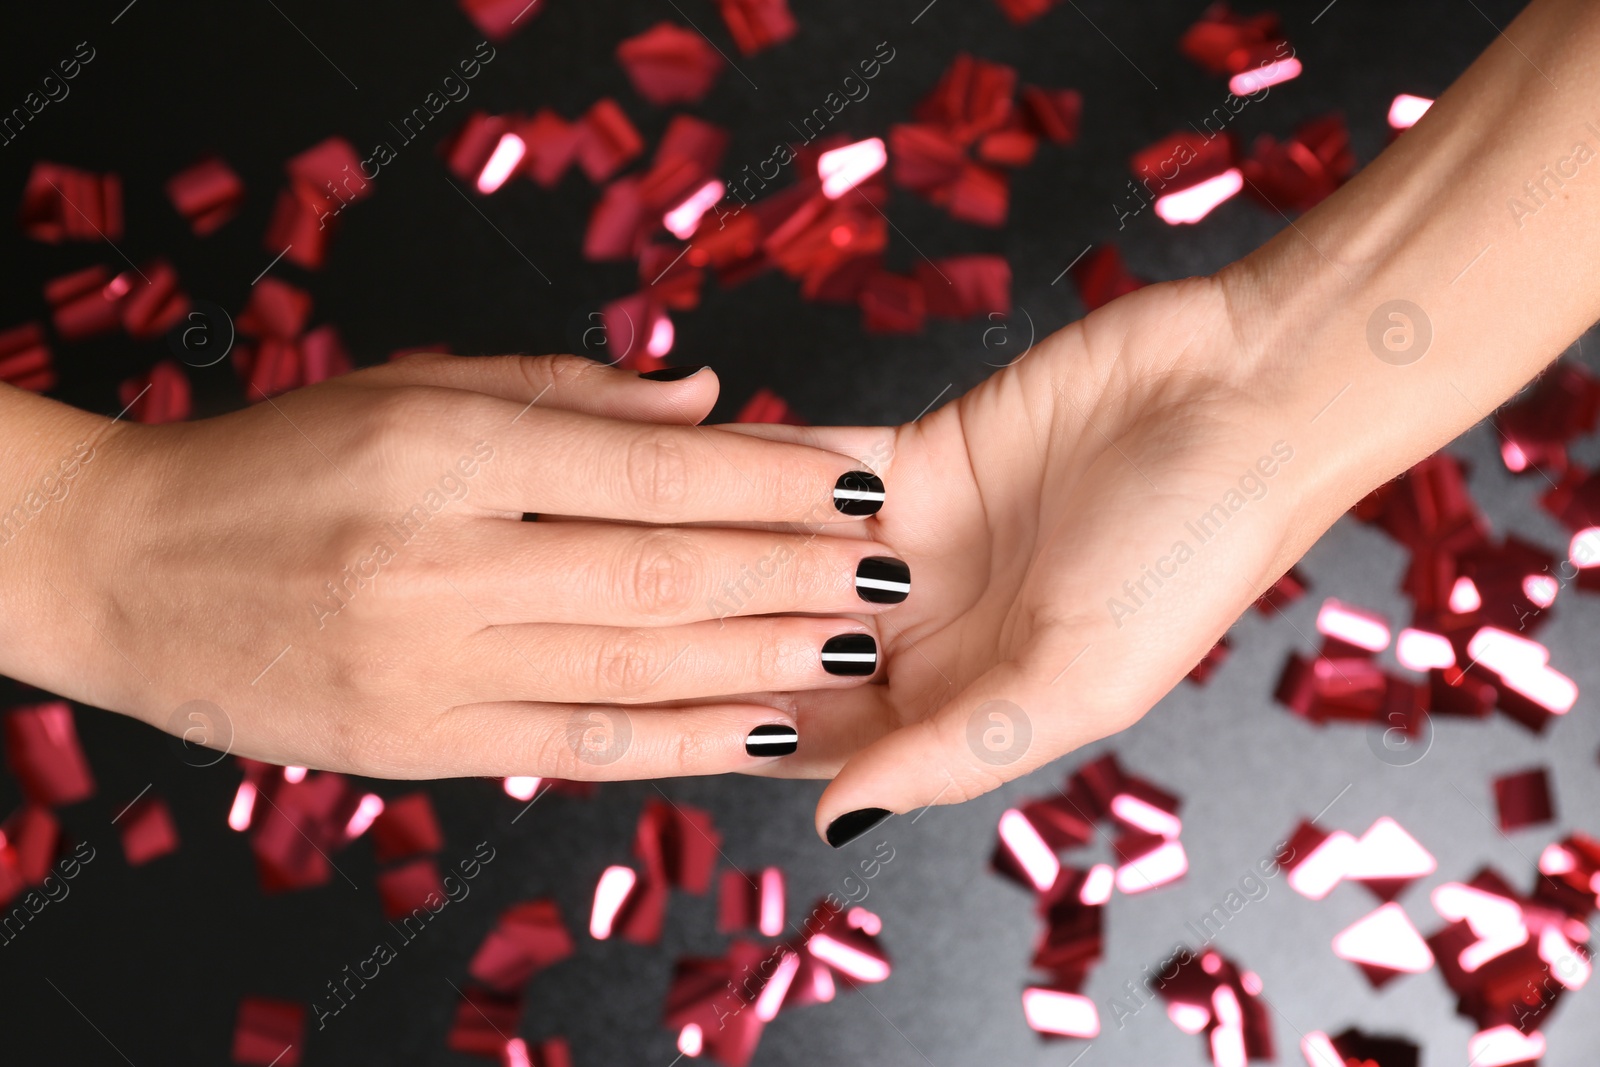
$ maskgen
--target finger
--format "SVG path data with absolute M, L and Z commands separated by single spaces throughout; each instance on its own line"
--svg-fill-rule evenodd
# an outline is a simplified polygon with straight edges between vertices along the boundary
M 497 625 L 534 622 L 614 626 L 665 626 L 744 616 L 802 612 L 814 614 L 872 614 L 888 610 L 913 595 L 910 569 L 886 546 L 866 540 L 809 534 L 711 528 L 663 528 L 581 522 L 514 524 L 484 518 L 457 535 L 459 542 L 445 547 L 451 558 L 474 560 L 474 570 L 463 593 L 487 622 Z
M 658 523 L 754 521 L 818 524 L 855 521 L 876 513 L 885 503 L 883 480 L 851 458 L 827 450 L 770 441 L 723 429 L 645 424 L 548 409 L 526 418 L 527 409 L 504 401 L 497 412 L 474 413 L 482 422 L 478 432 L 495 442 L 497 457 L 482 477 L 490 508 Z
M 801 746 L 792 718 L 770 707 L 751 703 L 722 703 L 683 708 L 629 708 L 591 704 L 539 704 L 506 702 L 457 706 L 409 747 L 424 746 L 429 776 L 534 776 L 586 781 L 611 781 L 725 773 L 746 770 L 784 758 Z M 416 776 L 408 755 L 396 767 L 378 768 L 380 775 Z
M 720 384 L 709 367 L 669 369 L 683 376 L 666 380 L 659 371 L 650 378 L 574 355 L 461 357 L 423 352 L 367 372 L 367 384 L 435 386 L 485 394 L 516 403 L 644 422 L 689 425 L 703 421 L 716 402 Z
M 802 426 L 762 423 L 717 424 L 716 428 L 771 441 L 803 445 L 853 457 L 866 469 L 870 469 L 887 481 L 891 475 L 899 430 L 895 427 L 854 427 Z
M 469 651 L 470 662 L 479 665 L 463 699 L 478 701 L 514 700 L 640 703 L 709 698 L 745 693 L 859 685 L 871 679 L 878 666 L 878 642 L 869 627 L 851 618 L 735 619 L 676 627 L 633 628 L 531 624 L 495 627 L 477 634 Z
M 806 740 L 805 749 L 787 759 L 751 769 L 748 773 L 770 777 L 816 779 L 833 779 L 852 756 L 895 729 L 898 724 L 888 697 L 889 688 L 881 683 L 857 687 L 812 689 L 781 694 L 770 692 L 751 694 L 752 698 L 784 708 L 792 714 Z
M 847 760 L 820 800 L 817 811 L 817 832 L 834 848 L 842 847 L 892 814 L 908 813 L 933 804 L 959 803 L 980 796 L 1109 731 L 1097 729 L 1102 716 L 1064 707 L 1068 691 L 1054 691 L 1045 666 L 1013 662 L 993 667 L 929 717 L 889 733 Z

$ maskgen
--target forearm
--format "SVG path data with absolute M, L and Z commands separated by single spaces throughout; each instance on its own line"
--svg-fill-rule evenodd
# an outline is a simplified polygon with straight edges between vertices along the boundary
M 1272 381 L 1263 388 L 1288 408 L 1283 419 L 1321 477 L 1316 493 L 1335 509 L 1434 451 L 1488 414 L 1554 358 L 1600 315 L 1600 6 L 1582 0 L 1536 0 L 1415 126 L 1344 188 L 1223 275 L 1243 342 Z M 1421 311 L 1393 320 L 1379 310 L 1399 299 Z

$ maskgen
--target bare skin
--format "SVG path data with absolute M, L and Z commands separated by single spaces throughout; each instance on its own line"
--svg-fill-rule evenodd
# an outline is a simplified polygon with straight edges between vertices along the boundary
M 574 357 L 470 359 L 426 355 L 311 387 L 216 419 L 159 428 L 113 422 L 10 390 L 0 404 L 35 436 L 26 464 L 12 456 L 6 498 L 25 501 L 0 549 L 6 619 L 0 670 L 44 688 L 179 732 L 195 724 L 177 711 L 196 699 L 216 705 L 227 721 L 210 740 L 254 758 L 393 777 L 531 774 L 578 778 L 635 777 L 750 769 L 773 758 L 746 752 L 746 736 L 759 725 L 793 725 L 786 713 L 743 699 L 593 718 L 587 704 L 634 705 L 708 694 L 853 685 L 865 680 L 826 673 L 818 649 L 835 634 L 871 633 L 870 616 L 890 606 L 863 603 L 852 584 L 859 559 L 892 549 L 819 532 L 860 524 L 832 506 L 835 481 L 857 466 L 845 456 L 697 426 L 717 396 L 709 371 L 679 382 L 651 382 Z M 781 549 L 787 565 L 734 607 L 714 595 L 750 562 Z M 748 519 L 805 524 L 788 534 L 683 525 Z M 583 521 L 524 523 L 523 512 L 587 517 Z M 37 456 L 74 458 L 71 475 Z
M 896 547 L 918 576 L 918 589 L 884 626 L 887 684 L 846 692 L 801 694 L 793 700 L 806 744 L 797 756 L 762 772 L 833 777 L 817 808 L 819 833 L 843 813 L 873 808 L 898 812 L 969 799 L 1135 721 L 1183 677 L 1240 613 L 1359 498 L 1483 419 L 1600 317 L 1600 168 L 1583 168 L 1600 154 L 1600 8 L 1575 0 L 1537 0 L 1415 127 L 1344 188 L 1252 255 L 1213 276 L 1148 287 L 1095 311 L 947 408 L 899 430 L 763 431 L 859 455 L 873 446 L 894 456 L 882 471 L 896 489 L 892 504 L 861 531 Z

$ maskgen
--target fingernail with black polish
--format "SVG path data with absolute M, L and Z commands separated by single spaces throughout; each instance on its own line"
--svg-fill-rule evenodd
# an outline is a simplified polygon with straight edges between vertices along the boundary
M 786 756 L 794 753 L 798 746 L 798 734 L 794 727 L 781 724 L 765 724 L 755 728 L 748 734 L 745 747 L 748 755 L 755 757 L 773 757 Z
M 910 568 L 902 561 L 888 557 L 866 557 L 859 563 L 855 577 L 856 590 L 861 599 L 872 603 L 897 604 L 907 599 L 910 588 Z
M 836 849 L 848 844 L 879 825 L 894 813 L 882 808 L 864 808 L 842 814 L 834 819 L 826 829 L 826 841 Z
M 849 676 L 868 676 L 874 674 L 877 664 L 877 646 L 874 638 L 867 634 L 852 633 L 835 636 L 826 641 L 821 649 L 820 656 L 823 668 L 830 674 Z
M 670 382 L 682 380 L 692 376 L 705 368 L 701 366 L 680 367 L 669 367 L 638 374 L 641 379 L 658 382 Z
M 863 516 L 876 514 L 882 508 L 885 498 L 885 486 L 881 479 L 874 474 L 864 471 L 854 471 L 840 476 L 833 491 L 833 501 L 837 510 L 845 515 Z

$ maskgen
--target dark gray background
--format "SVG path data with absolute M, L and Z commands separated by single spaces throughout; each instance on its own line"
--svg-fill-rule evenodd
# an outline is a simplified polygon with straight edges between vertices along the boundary
M 1341 796 L 1323 822 L 1357 832 L 1392 814 L 1440 858 L 1440 872 L 1401 899 L 1424 933 L 1437 927 L 1425 890 L 1491 863 L 1524 888 L 1539 850 L 1568 827 L 1597 830 L 1595 602 L 1565 591 L 1542 638 L 1586 695 L 1542 740 L 1505 721 L 1440 724 L 1429 756 L 1404 770 L 1377 761 L 1361 729 L 1312 729 L 1269 701 L 1275 675 L 1327 594 L 1405 616 L 1395 589 L 1404 554 L 1379 534 L 1345 519 L 1305 559 L 1314 592 L 1281 620 L 1250 615 L 1235 628 L 1236 653 L 1205 689 L 1183 684 L 1133 730 L 980 801 L 886 824 L 896 857 L 869 885 L 897 971 L 883 986 L 780 1018 L 764 1036 L 757 1064 L 1069 1063 L 1084 1043 L 1040 1043 L 1023 1025 L 1018 1001 L 1037 924 L 1025 894 L 985 870 L 998 813 L 1104 749 L 1182 796 L 1191 871 L 1181 884 L 1111 905 L 1105 958 L 1087 986 L 1108 1024 L 1084 1064 L 1207 1063 L 1201 1045 L 1150 1007 L 1118 1032 L 1105 1004 L 1159 957 L 1297 822 Z M 882 40 L 898 56 L 840 124 L 864 137 L 906 118 L 958 49 L 1018 65 L 1026 82 L 1082 88 L 1086 102 L 1082 140 L 1013 175 L 1010 225 L 1000 232 L 965 226 L 896 190 L 890 265 L 908 270 L 917 253 L 1003 252 L 1014 266 L 1016 303 L 1046 332 L 1082 313 L 1068 282 L 1050 283 L 1087 244 L 1117 240 L 1135 271 L 1156 279 L 1212 270 L 1260 243 L 1283 219 L 1239 198 L 1196 227 L 1169 228 L 1147 213 L 1119 234 L 1113 207 L 1125 190 L 1129 152 L 1210 112 L 1225 90 L 1178 55 L 1175 43 L 1203 2 L 1067 3 L 1025 30 L 1012 29 L 989 0 L 794 1 L 800 36 L 754 59 L 737 56 L 711 2 L 547 0 L 547 13 L 506 44 L 475 84 L 469 106 L 529 112 L 546 103 L 573 117 L 602 93 L 615 95 L 652 141 L 668 115 L 639 101 L 610 56 L 617 40 L 661 20 L 691 18 L 738 62 L 697 112 L 734 130 L 730 161 L 757 160 Z M 10 5 L 0 37 L 0 106 L 9 108 L 82 39 L 100 54 L 0 158 L 0 202 L 17 203 L 29 163 L 42 158 L 124 175 L 129 257 L 170 256 L 191 295 L 236 309 L 271 256 L 260 242 L 286 157 L 336 132 L 366 151 L 480 40 L 452 2 L 318 5 L 301 0 L 143 0 L 110 2 Z M 230 760 L 207 772 L 184 766 L 152 729 L 87 709 L 78 718 L 100 793 L 62 818 L 102 856 L 0 956 L 0 1041 L 6 1063 L 224 1063 L 240 995 L 306 1000 L 385 935 L 365 843 L 335 858 L 351 881 L 263 898 L 245 842 L 223 824 L 238 775 Z M 516 250 L 449 188 L 440 160 L 420 141 L 382 171 L 373 198 L 347 211 L 326 270 L 311 276 L 282 264 L 273 272 L 315 293 L 315 322 L 336 322 L 363 363 L 401 347 L 446 341 L 460 353 L 570 349 L 588 311 L 635 288 L 632 265 L 584 265 L 576 253 L 596 189 L 574 174 L 552 193 L 519 181 L 480 205 Z M 443 1046 L 469 956 L 506 903 L 551 894 L 580 929 L 597 872 L 627 858 L 636 813 L 656 783 L 605 786 L 595 799 L 544 798 L 524 818 L 493 782 L 431 784 L 447 834 L 446 865 L 487 838 L 499 851 L 464 903 L 452 907 L 306 1049 L 306 1063 L 463 1063 Z M 725 385 L 719 417 L 768 384 L 813 422 L 896 422 L 916 416 L 948 383 L 956 393 L 986 374 L 985 322 L 933 325 L 919 338 L 867 339 L 853 310 L 803 304 L 788 280 L 773 275 L 728 292 L 709 286 L 702 310 L 677 317 L 677 361 L 714 363 Z M 1521 6 L 1508 0 L 1319 1 L 1282 13 L 1307 73 L 1240 116 L 1239 132 L 1286 134 L 1302 119 L 1342 108 L 1363 163 L 1383 148 L 1390 97 L 1441 92 Z M 1221 950 L 1263 976 L 1282 1063 L 1298 1063 L 1299 1032 L 1357 1024 L 1421 1040 L 1427 1067 L 1464 1064 L 1470 1030 L 1436 974 L 1406 977 L 1376 995 L 1328 940 L 1376 903 L 1354 886 L 1312 904 L 1276 883 L 1224 931 Z M 569 1036 L 578 1064 L 670 1064 L 676 1051 L 658 1016 L 674 958 L 721 951 L 710 899 L 677 895 L 661 947 L 581 941 L 578 957 L 533 981 L 523 1034 Z M 844 882 L 853 859 L 820 846 L 810 826 L 818 785 L 733 778 L 660 783 L 666 795 L 713 810 L 734 864 L 783 866 L 791 878 L 791 915 Z M 203 151 L 218 151 L 244 175 L 250 194 L 242 214 L 211 239 L 194 240 L 161 192 L 168 175 Z M 39 284 L 74 267 L 123 261 L 105 245 L 43 246 L 1 229 L 0 326 L 45 317 Z M 1481 426 L 1452 447 L 1474 460 L 1473 487 L 1495 524 L 1561 549 L 1567 536 L 1533 506 L 1539 485 L 1498 470 L 1491 433 Z M 57 348 L 63 400 L 112 414 L 116 382 L 164 356 L 163 346 L 115 339 Z M 138 871 L 124 867 L 110 818 L 150 782 L 175 808 L 181 851 Z M 1552 767 L 1562 822 L 1502 837 L 1493 826 L 1489 778 L 1536 764 Z M 1561 1004 L 1547 1027 L 1550 1067 L 1592 1062 L 1600 1037 L 1593 987 Z M 193 375 L 206 412 L 239 405 L 241 392 L 227 364 Z M 0 776 L 0 812 L 19 802 L 14 781 Z M 452 104 L 430 141 L 456 126 L 467 108 Z

